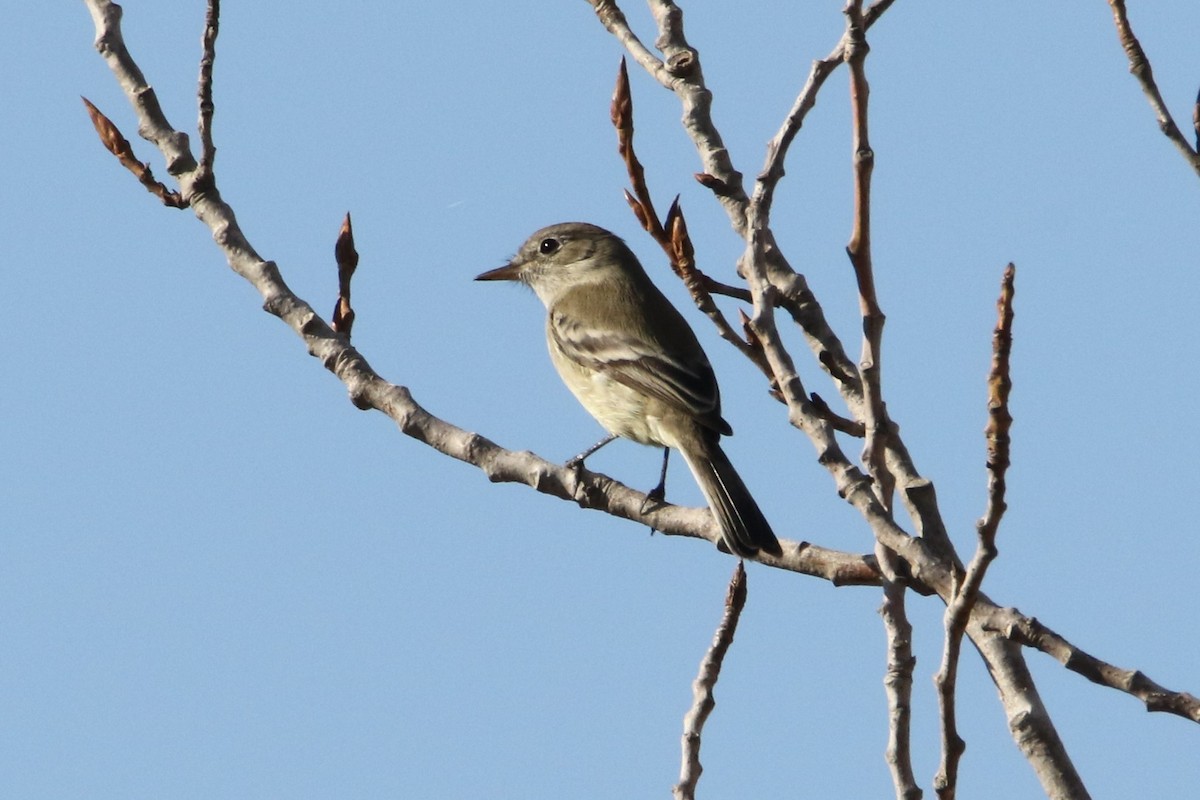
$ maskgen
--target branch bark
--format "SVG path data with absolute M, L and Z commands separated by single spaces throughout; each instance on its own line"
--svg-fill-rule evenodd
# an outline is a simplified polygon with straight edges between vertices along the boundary
M 1196 173 L 1200 177 L 1200 153 L 1186 140 L 1167 107 L 1155 80 L 1151 65 L 1129 22 L 1124 0 L 1109 0 L 1119 40 L 1130 64 L 1130 71 L 1138 81 L 1156 117 L 1160 130 L 1175 146 Z M 1199 97 L 1193 113 L 1197 139 L 1197 147 L 1200 147 L 1200 99 Z
M 704 725 L 715 706 L 714 691 L 725 656 L 733 640 L 738 622 L 747 597 L 746 575 L 743 563 L 738 560 L 726 594 L 724 613 L 714 635 L 714 640 L 702 659 L 697 677 L 693 683 L 693 703 L 684 719 L 684 731 L 682 737 L 682 761 L 679 781 L 672 790 L 675 800 L 694 800 L 696 787 L 703 770 L 699 758 L 702 732 Z
M 958 764 L 966 745 L 957 732 L 955 702 L 956 683 L 962 636 L 988 567 L 997 554 L 995 541 L 1000 521 L 1007 507 L 1005 501 L 1006 488 L 1005 475 L 1010 462 L 1009 431 L 1012 421 L 1008 401 L 1011 388 L 1010 363 L 1012 340 L 1013 306 L 1015 267 L 1010 263 L 1004 273 L 998 305 L 998 320 L 993 337 L 993 359 L 989 377 L 989 420 L 985 433 L 988 443 L 988 460 L 989 480 L 987 509 L 977 525 L 978 544 L 975 554 L 946 609 L 943 660 L 934 682 L 938 692 L 942 735 L 941 762 L 933 784 L 941 800 L 953 800 L 956 794 Z

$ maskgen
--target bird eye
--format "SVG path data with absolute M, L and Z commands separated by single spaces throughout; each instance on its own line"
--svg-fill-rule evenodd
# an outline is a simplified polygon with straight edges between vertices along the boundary
M 539 247 L 540 254 L 551 254 L 557 251 L 560 246 L 559 240 L 552 238 L 546 238 L 541 241 Z

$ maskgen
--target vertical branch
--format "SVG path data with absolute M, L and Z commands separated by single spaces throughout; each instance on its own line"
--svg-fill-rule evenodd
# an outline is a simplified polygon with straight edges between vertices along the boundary
M 902 584 L 886 579 L 883 583 L 884 601 L 880 609 L 887 633 L 887 661 L 884 683 L 888 702 L 889 734 L 885 757 L 892 775 L 897 797 L 901 800 L 919 800 L 924 795 L 916 783 L 912 767 L 910 743 L 912 678 L 916 660 L 912 652 L 912 627 L 906 616 L 905 605 L 906 591 Z
M 852 233 L 846 251 L 855 272 L 863 329 L 860 369 L 863 389 L 864 465 L 874 480 L 874 489 L 883 507 L 891 514 L 895 480 L 887 464 L 889 424 L 882 396 L 881 375 L 882 339 L 885 317 L 879 305 L 874 280 L 871 247 L 871 181 L 875 157 L 869 141 L 869 86 L 864 67 L 868 52 L 861 0 L 849 0 L 846 5 L 845 61 L 849 69 L 853 134 L 854 214 Z M 917 800 L 923 795 L 913 775 L 910 748 L 910 709 L 912 674 L 915 663 L 911 650 L 911 626 L 906 617 L 904 588 L 897 578 L 899 559 L 894 552 L 877 543 L 876 552 L 884 576 L 882 613 L 888 645 L 885 687 L 889 708 L 889 741 L 886 756 L 898 799 Z
M 208 0 L 204 32 L 202 38 L 202 53 L 198 86 L 199 108 L 198 133 L 201 141 L 201 151 L 196 179 L 200 187 L 207 188 L 213 184 L 213 168 L 216 152 L 212 132 L 214 109 L 212 85 L 216 41 L 219 30 L 220 0 Z
M 693 683 L 693 704 L 685 716 L 682 740 L 682 761 L 679 781 L 673 789 L 673 797 L 677 800 L 694 800 L 696 786 L 703 770 L 699 760 L 702 728 L 715 705 L 713 690 L 718 679 L 725 655 L 733 640 L 739 618 L 747 597 L 746 575 L 743 563 L 739 558 L 727 591 L 724 613 L 715 633 L 713 642 L 701 662 L 699 672 Z
M 1196 172 L 1200 176 L 1200 154 L 1187 142 L 1172 116 L 1155 82 L 1151 65 L 1132 29 L 1129 22 L 1124 0 L 1109 0 L 1119 40 L 1130 63 L 1130 71 L 1138 81 L 1157 119 L 1161 131 L 1173 143 Z M 1200 98 L 1194 114 L 1194 119 L 1197 130 L 1197 147 L 1200 147 Z
M 998 320 L 993 336 L 993 357 L 988 379 L 989 395 L 988 403 L 989 417 L 985 432 L 987 442 L 988 500 L 984 516 L 977 523 L 977 549 L 945 611 L 945 635 L 942 664 L 935 678 L 941 721 L 942 754 L 934 785 L 940 800 L 951 800 L 955 797 L 958 763 L 966 747 L 956 728 L 955 694 L 957 671 L 962 637 L 988 567 L 997 555 L 995 540 L 1000 521 L 1006 509 L 1006 472 L 1010 462 L 1010 431 L 1012 419 L 1009 409 L 1011 382 L 1010 362 L 1011 357 L 1015 266 L 1010 263 L 1004 272 L 998 304 Z
M 877 301 L 871 251 L 870 206 L 871 179 L 874 163 L 874 154 L 870 147 L 868 131 L 868 110 L 869 88 L 865 73 L 865 58 L 869 51 L 863 26 L 861 0 L 850 0 L 844 10 L 847 20 L 845 60 L 849 68 L 853 126 L 854 210 L 853 229 L 846 250 L 855 272 L 863 321 L 862 359 L 860 364 L 863 382 L 866 435 L 863 456 L 865 465 L 876 482 L 876 490 L 884 507 L 891 509 L 894 481 L 886 465 L 887 422 L 881 392 L 881 343 L 885 317 Z

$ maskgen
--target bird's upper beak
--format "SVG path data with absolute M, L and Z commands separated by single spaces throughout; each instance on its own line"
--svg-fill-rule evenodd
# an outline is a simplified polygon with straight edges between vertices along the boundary
M 488 271 L 476 276 L 475 280 L 480 281 L 500 281 L 505 280 L 512 281 L 516 281 L 520 280 L 521 265 L 515 262 L 511 262 L 503 266 Z

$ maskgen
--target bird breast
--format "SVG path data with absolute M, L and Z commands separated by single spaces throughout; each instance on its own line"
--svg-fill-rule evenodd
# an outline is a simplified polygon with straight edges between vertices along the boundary
M 563 381 L 582 405 L 610 433 L 647 445 L 677 446 L 674 433 L 662 425 L 661 402 L 609 377 L 602 372 L 585 367 L 569 359 L 552 347 L 550 354 L 555 367 Z

